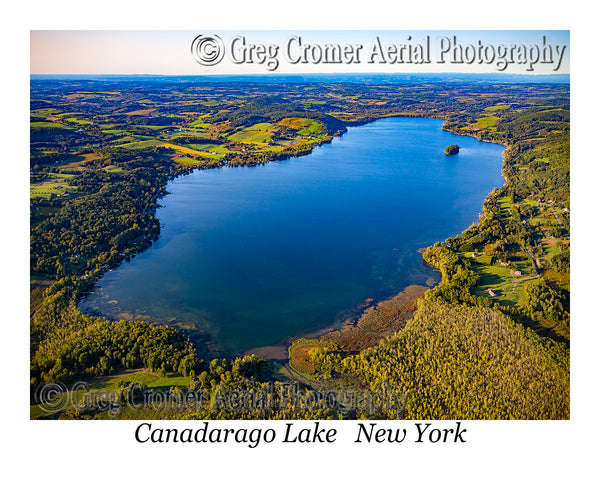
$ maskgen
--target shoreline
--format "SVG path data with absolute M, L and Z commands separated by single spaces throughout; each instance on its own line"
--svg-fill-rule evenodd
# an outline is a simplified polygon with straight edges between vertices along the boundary
M 393 296 L 376 302 L 372 299 L 367 299 L 361 304 L 350 310 L 344 319 L 337 320 L 332 326 L 289 337 L 277 344 L 254 348 L 244 351 L 241 356 L 255 355 L 264 360 L 288 361 L 288 349 L 294 341 L 301 338 L 308 339 L 331 340 L 335 343 L 340 344 L 341 349 L 350 353 L 363 350 L 377 344 L 382 339 L 400 330 L 412 316 L 414 312 L 416 301 L 424 295 L 431 288 L 420 285 L 409 285 Z

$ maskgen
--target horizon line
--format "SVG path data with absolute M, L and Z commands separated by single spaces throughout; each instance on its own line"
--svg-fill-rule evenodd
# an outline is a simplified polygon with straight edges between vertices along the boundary
M 467 75 L 497 75 L 501 76 L 505 75 L 520 76 L 561 76 L 570 75 L 570 72 L 556 73 L 525 73 L 503 72 L 469 72 L 453 71 L 431 72 L 426 71 L 404 72 L 385 72 L 378 71 L 374 72 L 296 72 L 298 73 L 282 72 L 248 73 L 149 73 L 30 73 L 30 76 L 36 75 L 59 76 L 79 75 L 82 76 L 108 76 L 112 75 L 125 76 L 266 76 L 289 75 L 389 75 L 412 75 L 416 74 L 423 75 L 446 75 L 450 74 Z

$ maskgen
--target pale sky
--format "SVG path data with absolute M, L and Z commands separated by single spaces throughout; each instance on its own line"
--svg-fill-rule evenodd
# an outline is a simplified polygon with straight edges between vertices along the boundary
M 513 64 L 506 66 L 505 73 L 545 74 L 570 72 L 570 31 L 523 31 L 464 31 L 393 31 L 389 30 L 329 31 L 206 31 L 82 30 L 32 30 L 30 34 L 30 74 L 154 74 L 177 75 L 234 74 L 378 72 L 389 73 L 418 72 L 436 72 L 499 73 L 494 63 L 451 64 L 451 52 L 446 54 L 444 63 L 439 63 L 443 39 L 456 37 L 458 43 L 464 47 L 471 45 L 477 48 L 479 40 L 485 45 L 509 47 L 513 44 L 526 46 L 537 45 L 541 48 L 543 36 L 552 48 L 554 63 L 543 65 L 539 62 L 532 67 L 534 71 L 527 71 L 527 65 Z M 303 45 L 363 45 L 358 53 L 359 63 L 343 64 L 327 64 L 312 62 L 291 64 L 286 54 L 287 45 L 293 37 L 300 37 Z M 385 47 L 392 45 L 425 45 L 425 37 L 430 38 L 431 64 L 403 63 L 380 63 L 377 56 L 374 63 L 368 63 L 378 36 Z M 218 35 L 224 43 L 224 58 L 218 65 L 204 66 L 195 61 L 191 52 L 192 41 L 200 34 L 209 36 Z M 244 37 L 247 48 L 255 44 L 277 47 L 276 53 L 266 54 L 262 64 L 257 63 L 261 59 L 253 57 L 253 63 L 249 63 L 249 51 L 237 48 L 235 54 L 241 63 L 234 63 L 232 46 L 240 47 L 241 41 L 231 44 L 236 37 Z M 297 41 L 292 40 L 292 57 L 297 58 L 301 51 Z M 560 69 L 556 70 L 561 45 L 565 47 Z

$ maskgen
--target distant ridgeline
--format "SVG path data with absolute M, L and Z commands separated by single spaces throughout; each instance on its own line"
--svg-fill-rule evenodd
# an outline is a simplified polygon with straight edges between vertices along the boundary
M 207 388 L 213 395 L 220 384 L 239 390 L 272 379 L 264 362 L 254 359 L 231 361 L 202 359 L 187 334 L 171 326 L 149 326 L 142 322 L 108 323 L 105 319 L 82 314 L 76 303 L 103 273 L 146 248 L 161 232 L 154 212 L 170 178 L 194 169 L 256 164 L 306 152 L 344 132 L 346 127 L 393 115 L 444 118 L 447 131 L 505 145 L 504 186 L 487 195 L 479 221 L 461 234 L 427 247 L 423 259 L 441 272 L 442 281 L 417 302 L 415 312 L 397 336 L 382 341 L 378 346 L 358 353 L 332 344 L 304 350 L 306 385 L 361 388 L 379 393 L 386 386 L 416 395 L 404 411 L 368 411 L 357 408 L 343 414 L 357 418 L 569 418 L 570 256 L 570 115 L 569 83 L 500 83 L 504 77 L 494 76 L 494 81 L 460 79 L 420 82 L 413 77 L 394 83 L 373 75 L 363 82 L 328 82 L 322 77 L 286 83 L 283 76 L 275 82 L 219 81 L 207 77 L 200 82 L 163 78 L 31 78 L 31 248 L 31 371 L 32 405 L 39 401 L 34 392 L 46 382 L 69 382 L 138 368 L 147 385 L 153 381 L 174 391 L 186 386 Z M 284 408 L 270 413 L 228 409 L 212 404 L 190 415 L 196 418 L 338 418 L 329 408 Z M 102 418 L 98 409 L 81 412 L 66 409 L 51 417 Z M 147 414 L 159 419 L 163 413 L 154 411 Z M 394 310 L 385 313 L 394 322 Z

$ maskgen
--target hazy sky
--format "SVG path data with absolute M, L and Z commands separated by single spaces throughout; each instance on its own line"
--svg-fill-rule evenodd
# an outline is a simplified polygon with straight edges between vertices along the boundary
M 529 49 L 530 45 L 538 45 L 541 49 L 543 35 L 552 49 L 554 64 L 533 64 L 533 71 L 526 71 L 527 66 L 515 63 L 507 66 L 505 73 L 569 73 L 570 41 L 569 31 L 388 31 L 177 31 L 45 30 L 31 30 L 30 74 L 256 74 L 275 73 L 372 72 L 398 73 L 405 72 L 499 72 L 495 63 L 450 63 L 452 51 L 446 54 L 444 63 L 438 63 L 443 37 L 451 39 L 455 36 L 458 43 L 464 47 L 471 45 L 477 47 L 479 41 L 494 48 L 486 52 L 498 56 L 497 47 L 524 44 Z M 300 37 L 303 45 L 363 45 L 358 53 L 360 62 L 347 64 L 327 64 L 315 62 L 312 56 L 307 63 L 291 64 L 286 55 L 287 44 L 292 37 Z M 431 64 L 403 63 L 380 63 L 377 56 L 374 63 L 369 63 L 373 46 L 379 36 L 383 45 L 424 44 L 427 36 L 431 39 Z M 191 51 L 192 41 L 200 34 L 211 36 L 217 34 L 224 43 L 224 57 L 218 65 L 204 66 L 195 61 Z M 232 56 L 232 41 L 237 37 L 245 37 L 247 50 L 236 48 L 237 65 Z M 264 58 L 254 55 L 250 64 L 250 45 L 267 45 Z M 298 59 L 302 51 L 296 39 L 291 45 L 292 58 Z M 555 71 L 559 54 L 555 46 L 566 46 L 560 69 Z M 277 47 L 276 53 L 272 48 L 269 55 L 269 44 Z M 242 46 L 238 39 L 235 47 Z M 535 58 L 535 50 L 529 56 Z

